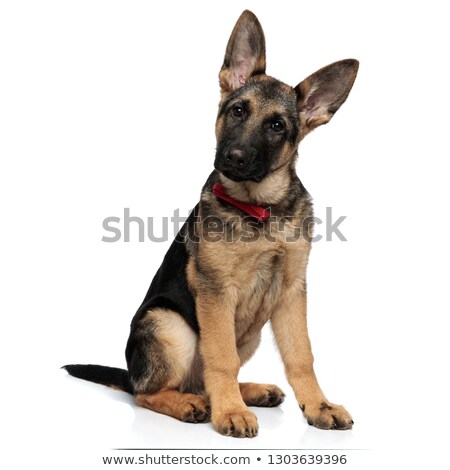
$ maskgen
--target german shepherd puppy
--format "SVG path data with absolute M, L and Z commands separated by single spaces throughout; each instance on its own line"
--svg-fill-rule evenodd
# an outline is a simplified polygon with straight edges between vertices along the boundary
M 64 367 L 71 375 L 133 393 L 137 405 L 189 422 L 204 422 L 210 419 L 219 433 L 236 437 L 254 437 L 258 431 L 257 417 L 247 406 L 276 406 L 283 402 L 284 393 L 275 385 L 238 382 L 239 368 L 252 357 L 259 344 L 262 328 L 269 320 L 290 382 L 301 409 L 309 424 L 322 429 L 350 429 L 354 421 L 343 407 L 329 402 L 320 388 L 314 370 L 306 317 L 306 270 L 311 244 L 312 200 L 295 172 L 298 143 L 313 129 L 328 122 L 347 98 L 357 74 L 358 62 L 352 59 L 336 62 L 321 69 L 293 88 L 265 74 L 265 39 L 260 23 L 253 13 L 245 10 L 236 23 L 228 43 L 223 65 L 219 74 L 221 95 L 216 125 L 217 148 L 213 170 L 202 190 L 200 200 L 168 251 L 142 304 L 133 318 L 126 353 L 128 371 L 96 365 L 70 365 Z

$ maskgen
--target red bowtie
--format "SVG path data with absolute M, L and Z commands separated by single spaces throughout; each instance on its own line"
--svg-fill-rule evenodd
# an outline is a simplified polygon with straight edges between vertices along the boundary
M 256 205 L 251 204 L 231 198 L 226 192 L 226 190 L 223 185 L 216 183 L 213 187 L 213 194 L 220 198 L 237 207 L 248 214 L 256 219 L 261 222 L 266 221 L 270 216 L 270 210 L 264 208 Z

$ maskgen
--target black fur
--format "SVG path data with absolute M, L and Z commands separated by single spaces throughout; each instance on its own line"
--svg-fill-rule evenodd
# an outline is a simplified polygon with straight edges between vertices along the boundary
M 76 364 L 72 365 L 68 365 L 61 367 L 64 369 L 71 375 L 78 378 L 119 389 L 128 393 L 133 394 L 133 391 L 129 380 L 129 376 L 127 370 L 112 367 L 93 365 L 83 365 Z
M 67 365 L 63 367 L 72 376 L 104 385 L 115 387 L 130 393 L 138 392 L 136 384 L 145 371 L 147 375 L 152 377 L 152 384 L 147 383 L 147 389 L 158 386 L 158 377 L 163 375 L 163 371 L 156 370 L 151 373 L 147 370 L 149 363 L 146 352 L 142 350 L 142 334 L 149 335 L 149 329 L 141 328 L 140 321 L 148 310 L 156 308 L 167 309 L 178 312 L 186 321 L 197 335 L 199 332 L 199 328 L 195 313 L 195 304 L 193 296 L 189 289 L 186 272 L 186 268 L 189 257 L 187 250 L 186 237 L 192 235 L 194 222 L 198 212 L 198 204 L 190 215 L 173 242 L 165 256 L 163 261 L 153 280 L 143 301 L 132 320 L 130 333 L 125 352 L 129 372 L 121 369 L 94 365 Z M 156 342 L 155 338 L 146 338 L 153 355 L 157 353 Z M 157 361 L 161 364 L 165 361 Z
M 128 370 L 94 365 L 68 365 L 63 367 L 71 375 L 86 380 L 120 389 L 130 393 L 152 393 L 164 386 L 170 373 L 167 358 L 168 353 L 159 343 L 155 326 L 146 314 L 155 309 L 176 312 L 181 315 L 195 334 L 201 335 L 195 309 L 195 296 L 205 286 L 216 291 L 220 290 L 214 266 L 208 266 L 199 259 L 196 226 L 201 206 L 202 224 L 210 217 L 223 221 L 216 208 L 224 207 L 228 216 L 249 217 L 246 213 L 223 201 L 212 205 L 206 196 L 193 210 L 170 247 L 131 323 L 131 329 L 125 352 Z M 214 169 L 203 188 L 202 193 L 211 193 L 215 183 L 221 183 L 220 174 L 236 182 L 250 181 L 260 182 L 271 172 L 286 165 L 286 153 L 282 151 L 289 145 L 290 156 L 294 161 L 301 130 L 299 118 L 298 100 L 304 98 L 301 83 L 295 90 L 270 77 L 257 77 L 265 68 L 261 60 L 258 69 L 250 71 L 252 75 L 243 86 L 233 91 L 221 102 L 218 114 L 218 138 L 214 165 Z M 311 201 L 308 193 L 298 178 L 292 165 L 286 172 L 286 192 L 281 200 L 270 205 L 271 217 L 280 220 L 292 218 L 294 214 L 304 214 L 306 230 L 303 235 L 309 237 L 309 225 L 312 221 Z M 251 18 L 253 28 L 238 39 L 251 41 L 247 46 L 260 58 L 264 56 L 265 46 L 261 28 L 254 14 Z M 196 274 L 199 282 L 195 282 L 196 292 L 190 287 L 187 276 L 187 267 L 191 258 L 195 259 Z M 345 99 L 353 81 L 345 81 L 346 75 L 342 71 L 339 76 L 346 86 L 346 92 L 341 93 L 338 104 L 331 104 L 328 112 L 333 113 Z M 203 376 L 196 380 L 189 378 L 190 383 L 181 385 L 192 390 L 202 390 Z M 229 56 L 235 48 L 230 42 L 222 71 L 230 67 L 235 58 Z M 355 61 L 337 63 L 333 69 L 354 66 Z M 259 113 L 261 108 L 254 103 L 263 103 L 270 112 Z M 260 223 L 259 227 L 269 228 L 270 220 Z M 229 233 L 232 229 L 231 224 L 225 228 Z M 236 106 L 243 108 L 236 113 Z M 330 81 L 328 74 L 323 80 Z M 280 261 L 275 256 L 274 264 Z M 247 125 L 249 132 L 243 132 Z M 228 88 L 222 84 L 223 90 Z
M 189 256 L 186 245 L 186 239 L 198 213 L 198 204 L 190 215 L 173 242 L 165 256 L 163 261 L 152 282 L 148 291 L 131 324 L 131 330 L 135 329 L 143 315 L 149 310 L 155 308 L 160 308 L 169 309 L 179 312 L 195 332 L 198 333 L 199 329 L 195 313 L 195 302 L 192 294 L 189 288 L 186 275 L 186 268 Z
M 310 424 L 322 429 L 351 429 L 353 422 L 344 408 L 327 402 L 316 381 L 304 318 L 306 311 L 306 266 L 310 246 L 313 217 L 311 198 L 296 174 L 295 163 L 298 143 L 311 131 L 327 122 L 346 99 L 357 73 L 358 62 L 354 60 L 339 61 L 324 67 L 292 88 L 273 78 L 262 74 L 265 70 L 265 43 L 262 28 L 253 13 L 245 11 L 237 22 L 229 41 L 220 75 L 221 97 L 216 124 L 216 148 L 214 169 L 203 188 L 200 200 L 171 245 L 132 321 L 126 351 L 127 370 L 95 365 L 67 365 L 62 367 L 73 376 L 134 394 L 138 405 L 190 422 L 202 422 L 210 417 L 209 403 L 213 404 L 211 419 L 216 430 L 225 435 L 254 437 L 258 429 L 256 417 L 243 405 L 278 406 L 285 396 L 277 387 L 257 385 L 240 394 L 236 366 L 248 360 L 255 351 L 263 324 L 271 319 L 288 378 L 297 397 L 307 391 L 308 411 L 304 403 L 299 405 Z M 266 217 L 257 217 L 247 204 L 254 204 L 270 210 Z M 247 207 L 219 193 L 225 190 Z M 298 339 L 304 345 L 299 349 L 288 347 Z M 286 325 L 296 313 L 302 318 Z M 243 243 L 257 241 L 261 235 L 266 239 L 252 245 Z M 199 307 L 199 320 L 196 314 L 196 299 Z M 297 261 L 299 273 L 294 273 Z
M 178 312 L 186 321 L 195 333 L 199 335 L 199 328 L 196 316 L 194 298 L 189 288 L 186 271 L 189 255 L 187 249 L 187 238 L 191 233 L 198 210 L 198 204 L 190 215 L 173 242 L 165 256 L 163 261 L 152 282 L 144 300 L 132 320 L 130 333 L 125 352 L 131 382 L 135 391 L 145 388 L 147 392 L 153 389 L 157 390 L 167 371 L 161 370 L 161 365 L 166 362 L 157 356 L 161 354 L 151 328 L 141 322 L 147 312 L 155 308 L 166 309 Z M 160 365 L 159 369 L 148 370 L 152 362 Z M 152 379 L 144 384 L 138 380 L 145 376 Z M 153 361 L 149 361 L 148 355 L 152 356 Z M 141 349 L 145 346 L 145 350 Z
M 269 78 L 263 81 L 255 79 L 250 79 L 245 87 L 240 88 L 233 92 L 220 107 L 218 116 L 223 118 L 225 139 L 219 139 L 215 158 L 214 167 L 228 178 L 236 182 L 245 181 L 260 181 L 266 176 L 276 164 L 276 157 L 287 139 L 293 145 L 298 137 L 299 130 L 298 113 L 296 106 L 296 97 L 294 93 L 288 94 L 281 88 L 278 80 Z M 255 114 L 250 102 L 245 97 L 250 90 L 261 102 L 278 102 L 283 109 L 283 114 L 275 112 L 259 123 L 260 127 L 247 137 L 243 137 L 242 129 L 245 125 L 245 122 Z M 231 149 L 240 149 L 245 156 L 245 163 L 238 167 L 228 162 Z M 271 132 L 272 124 L 278 121 L 283 122 L 284 128 L 281 132 Z M 242 114 L 235 116 L 232 111 L 238 106 L 242 109 Z

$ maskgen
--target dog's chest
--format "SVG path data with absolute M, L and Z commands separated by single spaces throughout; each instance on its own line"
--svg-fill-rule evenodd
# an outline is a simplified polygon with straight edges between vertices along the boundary
M 203 234 L 202 242 L 198 246 L 198 266 L 204 274 L 204 282 L 208 283 L 212 288 L 222 292 L 234 306 L 235 313 L 234 318 L 236 337 L 238 347 L 252 340 L 260 333 L 261 329 L 281 303 L 284 295 L 292 284 L 304 275 L 311 243 L 298 235 L 296 228 L 300 223 L 287 222 L 281 227 L 270 223 L 260 224 L 243 219 L 233 220 L 228 219 L 217 235 Z
M 281 297 L 285 280 L 286 251 L 281 248 L 275 248 L 270 250 L 250 256 L 247 255 L 245 262 L 245 282 L 243 278 L 240 285 L 236 284 L 238 300 L 235 315 L 235 322 L 236 338 L 238 345 L 247 341 L 255 334 L 259 333 L 264 324 L 269 320 L 272 312 Z

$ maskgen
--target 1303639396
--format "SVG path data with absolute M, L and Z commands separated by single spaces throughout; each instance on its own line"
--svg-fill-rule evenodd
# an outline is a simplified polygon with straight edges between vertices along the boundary
M 285 465 L 294 464 L 305 465 L 316 465 L 325 464 L 323 465 L 338 464 L 344 465 L 348 462 L 346 454 L 268 454 L 268 464 L 281 465 L 279 464 Z

